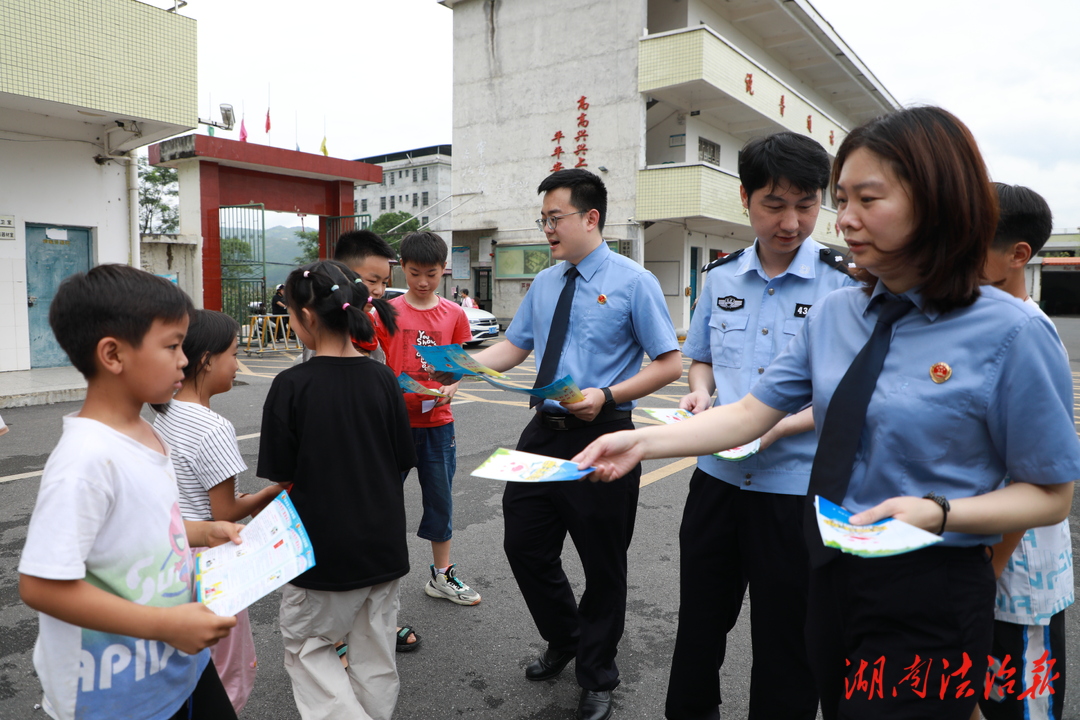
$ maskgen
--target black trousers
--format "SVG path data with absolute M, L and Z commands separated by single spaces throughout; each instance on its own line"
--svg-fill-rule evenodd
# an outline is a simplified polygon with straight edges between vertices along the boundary
M 931 547 L 900 555 L 876 558 L 861 558 L 844 554 L 820 568 L 811 570 L 806 645 L 817 681 L 824 719 L 933 718 L 937 720 L 968 720 L 982 692 L 993 633 L 994 574 L 984 546 L 970 547 Z
M 192 694 L 170 720 L 236 720 L 236 714 L 214 664 L 211 659 L 200 678 Z
M 979 696 L 979 708 L 987 720 L 1028 720 L 1032 718 L 1045 718 L 1059 720 L 1063 717 L 1067 675 L 1065 617 L 1065 609 L 1052 616 L 1047 626 L 1028 626 L 995 620 L 994 640 L 992 654 L 999 664 L 1007 656 L 1011 657 L 1008 666 L 995 671 L 994 685 L 997 692 L 986 698 Z M 1018 696 L 1033 687 L 1036 691 L 1033 697 L 1022 699 Z M 1055 678 L 1048 683 L 1053 695 L 1042 685 L 1049 678 Z M 1050 653 L 1043 663 L 1039 663 L 1045 652 Z M 1016 671 L 1009 675 L 1008 668 Z M 1049 662 L 1053 660 L 1053 667 L 1049 668 Z
M 808 560 L 802 530 L 804 497 L 745 491 L 697 469 L 691 479 L 680 531 L 680 595 L 679 622 L 664 714 L 671 720 L 719 720 L 721 699 L 719 671 L 725 659 L 726 637 L 737 621 L 748 585 L 751 595 L 752 658 L 749 719 L 814 720 L 819 702 L 806 652 L 804 634 L 808 586 Z
M 577 482 L 507 483 L 503 499 L 505 529 L 504 549 L 517 582 L 539 632 L 554 651 L 576 651 L 576 675 L 580 687 L 590 690 L 611 690 L 620 683 L 615 657 L 624 626 L 627 588 L 627 550 L 633 533 L 641 472 L 640 465 L 626 475 L 610 483 Z M 519 438 L 518 450 L 566 459 L 573 457 L 595 439 L 609 432 L 633 429 L 632 421 L 628 419 L 571 430 L 554 430 L 543 427 L 535 416 Z M 562 548 L 568 532 L 578 552 L 585 573 L 585 589 L 577 603 L 561 563 Z

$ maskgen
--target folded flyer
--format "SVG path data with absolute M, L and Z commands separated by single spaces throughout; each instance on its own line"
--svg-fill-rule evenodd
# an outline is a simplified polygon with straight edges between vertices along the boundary
M 888 518 L 869 525 L 853 525 L 849 522 L 853 513 L 823 497 L 815 496 L 815 505 L 818 525 L 824 544 L 856 556 L 871 558 L 907 553 L 942 541 L 941 537 L 894 518 Z
M 196 600 L 204 604 L 219 616 L 232 616 L 315 565 L 313 549 L 307 533 L 287 493 L 283 491 L 241 531 L 242 544 L 228 542 L 200 553 L 196 557 Z
M 457 375 L 463 374 L 493 377 L 501 379 L 509 379 L 506 375 L 486 367 L 477 362 L 459 345 L 425 346 L 413 345 L 425 363 L 430 366 L 436 371 L 447 372 Z
M 672 424 L 694 417 L 688 411 L 677 408 L 672 409 L 664 408 L 639 408 L 644 412 L 654 418 L 666 424 Z M 727 460 L 734 461 L 742 460 L 760 451 L 760 439 L 755 439 L 751 443 L 715 453 L 714 456 Z
M 398 383 L 401 388 L 407 392 L 437 397 L 441 398 L 447 395 L 431 388 L 426 387 L 418 381 L 402 372 L 397 378 Z
M 566 460 L 499 448 L 474 471 L 470 475 L 490 479 L 514 482 L 544 482 L 577 480 L 591 473 L 595 468 L 579 470 L 577 464 Z

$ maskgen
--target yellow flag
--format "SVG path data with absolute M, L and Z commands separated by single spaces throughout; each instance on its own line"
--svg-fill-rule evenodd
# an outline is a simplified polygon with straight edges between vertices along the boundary
M 326 145 L 326 138 L 325 135 L 320 146 L 320 150 L 321 152 L 324 156 L 328 156 L 328 153 Z

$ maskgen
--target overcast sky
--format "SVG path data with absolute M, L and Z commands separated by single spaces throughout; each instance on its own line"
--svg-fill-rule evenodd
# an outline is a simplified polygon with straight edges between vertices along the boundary
M 180 13 L 198 19 L 200 117 L 205 118 L 223 102 L 233 103 L 238 117 L 244 114 L 250 142 L 266 143 L 265 119 L 268 102 L 271 114 L 270 144 L 317 153 L 325 130 L 330 155 L 351 159 L 452 141 L 452 11 L 432 0 L 261 0 L 192 0 Z M 1029 186 L 1049 199 L 1057 228 L 1075 228 L 1080 225 L 1080 53 L 1076 46 L 1080 19 L 1080 1 L 1058 0 L 810 0 L 891 93 L 902 103 L 936 103 L 954 112 L 974 130 L 995 180 Z M 171 6 L 170 0 L 148 0 L 159 7 Z

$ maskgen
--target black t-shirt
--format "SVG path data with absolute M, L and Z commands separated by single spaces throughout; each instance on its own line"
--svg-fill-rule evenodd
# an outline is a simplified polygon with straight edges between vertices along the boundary
M 306 589 L 343 591 L 380 584 L 406 575 L 409 569 L 401 472 L 415 466 L 415 452 L 402 393 L 390 369 L 368 358 L 317 357 L 277 374 L 264 404 L 257 475 L 278 483 L 294 483 L 290 495 L 312 541 L 316 566 L 293 580 L 293 584 Z

